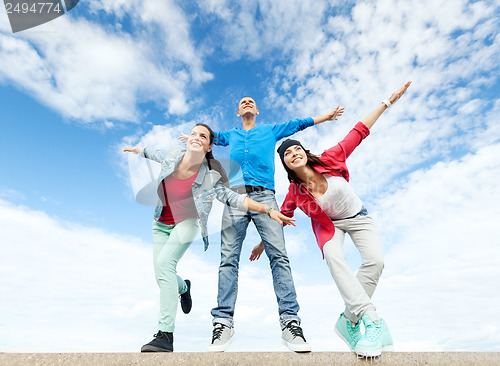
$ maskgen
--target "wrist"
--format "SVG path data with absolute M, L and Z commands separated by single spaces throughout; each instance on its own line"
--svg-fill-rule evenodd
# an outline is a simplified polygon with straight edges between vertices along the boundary
M 266 211 L 266 213 L 270 218 L 271 216 L 270 214 L 271 212 L 273 210 L 275 209 L 273 207 L 269 207 Z
M 393 104 L 388 100 L 390 99 L 385 99 L 382 101 L 382 105 L 383 104 L 388 108 Z

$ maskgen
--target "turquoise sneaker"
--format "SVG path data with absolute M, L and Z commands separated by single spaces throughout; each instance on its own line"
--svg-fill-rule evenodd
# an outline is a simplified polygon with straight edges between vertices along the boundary
M 392 337 L 384 320 L 380 319 L 378 324 L 371 319 L 370 316 L 365 314 L 362 318 L 365 328 L 365 333 L 356 345 L 355 352 L 359 355 L 367 357 L 372 357 L 379 356 L 382 351 L 393 351 L 393 342 Z
M 358 342 L 362 336 L 360 329 L 360 322 L 357 323 L 356 326 L 352 326 L 351 321 L 345 317 L 343 313 L 339 317 L 334 328 L 336 333 L 349 347 L 351 351 L 354 351 Z

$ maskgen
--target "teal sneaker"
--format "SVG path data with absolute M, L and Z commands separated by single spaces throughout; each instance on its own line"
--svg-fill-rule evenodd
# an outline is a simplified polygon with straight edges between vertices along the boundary
M 356 326 L 352 326 L 351 321 L 344 316 L 343 312 L 339 317 L 335 325 L 335 331 L 338 336 L 347 344 L 351 351 L 354 351 L 355 347 L 362 336 L 360 329 L 360 322 L 357 323 Z
M 365 328 L 365 333 L 357 343 L 355 349 L 356 354 L 368 357 L 372 357 L 379 356 L 382 351 L 393 351 L 393 341 L 387 325 L 383 319 L 379 319 L 379 324 L 372 320 L 369 315 L 365 314 L 362 318 Z

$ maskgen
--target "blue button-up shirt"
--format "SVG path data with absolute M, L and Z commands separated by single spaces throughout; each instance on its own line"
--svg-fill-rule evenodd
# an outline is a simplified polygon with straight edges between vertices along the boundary
M 260 186 L 274 190 L 274 176 L 275 170 L 274 157 L 276 142 L 306 128 L 315 125 L 312 118 L 305 119 L 297 119 L 279 124 L 259 124 L 255 127 L 247 131 L 243 128 L 237 127 L 225 132 L 215 132 L 216 139 L 213 143 L 223 146 L 230 146 L 230 159 L 238 163 L 240 167 L 236 167 L 231 163 L 229 175 L 229 182 L 231 187 L 242 184 Z

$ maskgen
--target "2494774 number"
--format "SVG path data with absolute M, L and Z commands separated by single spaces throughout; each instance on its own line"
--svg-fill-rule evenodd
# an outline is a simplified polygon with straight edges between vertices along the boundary
M 60 13 L 65 11 L 61 7 L 59 2 L 55 4 L 50 2 L 24 3 L 19 2 L 15 4 L 9 3 L 5 3 L 7 14 L 17 13 L 18 14 L 24 14 L 31 13 L 38 14 L 47 13 L 45 14 L 54 13 Z

